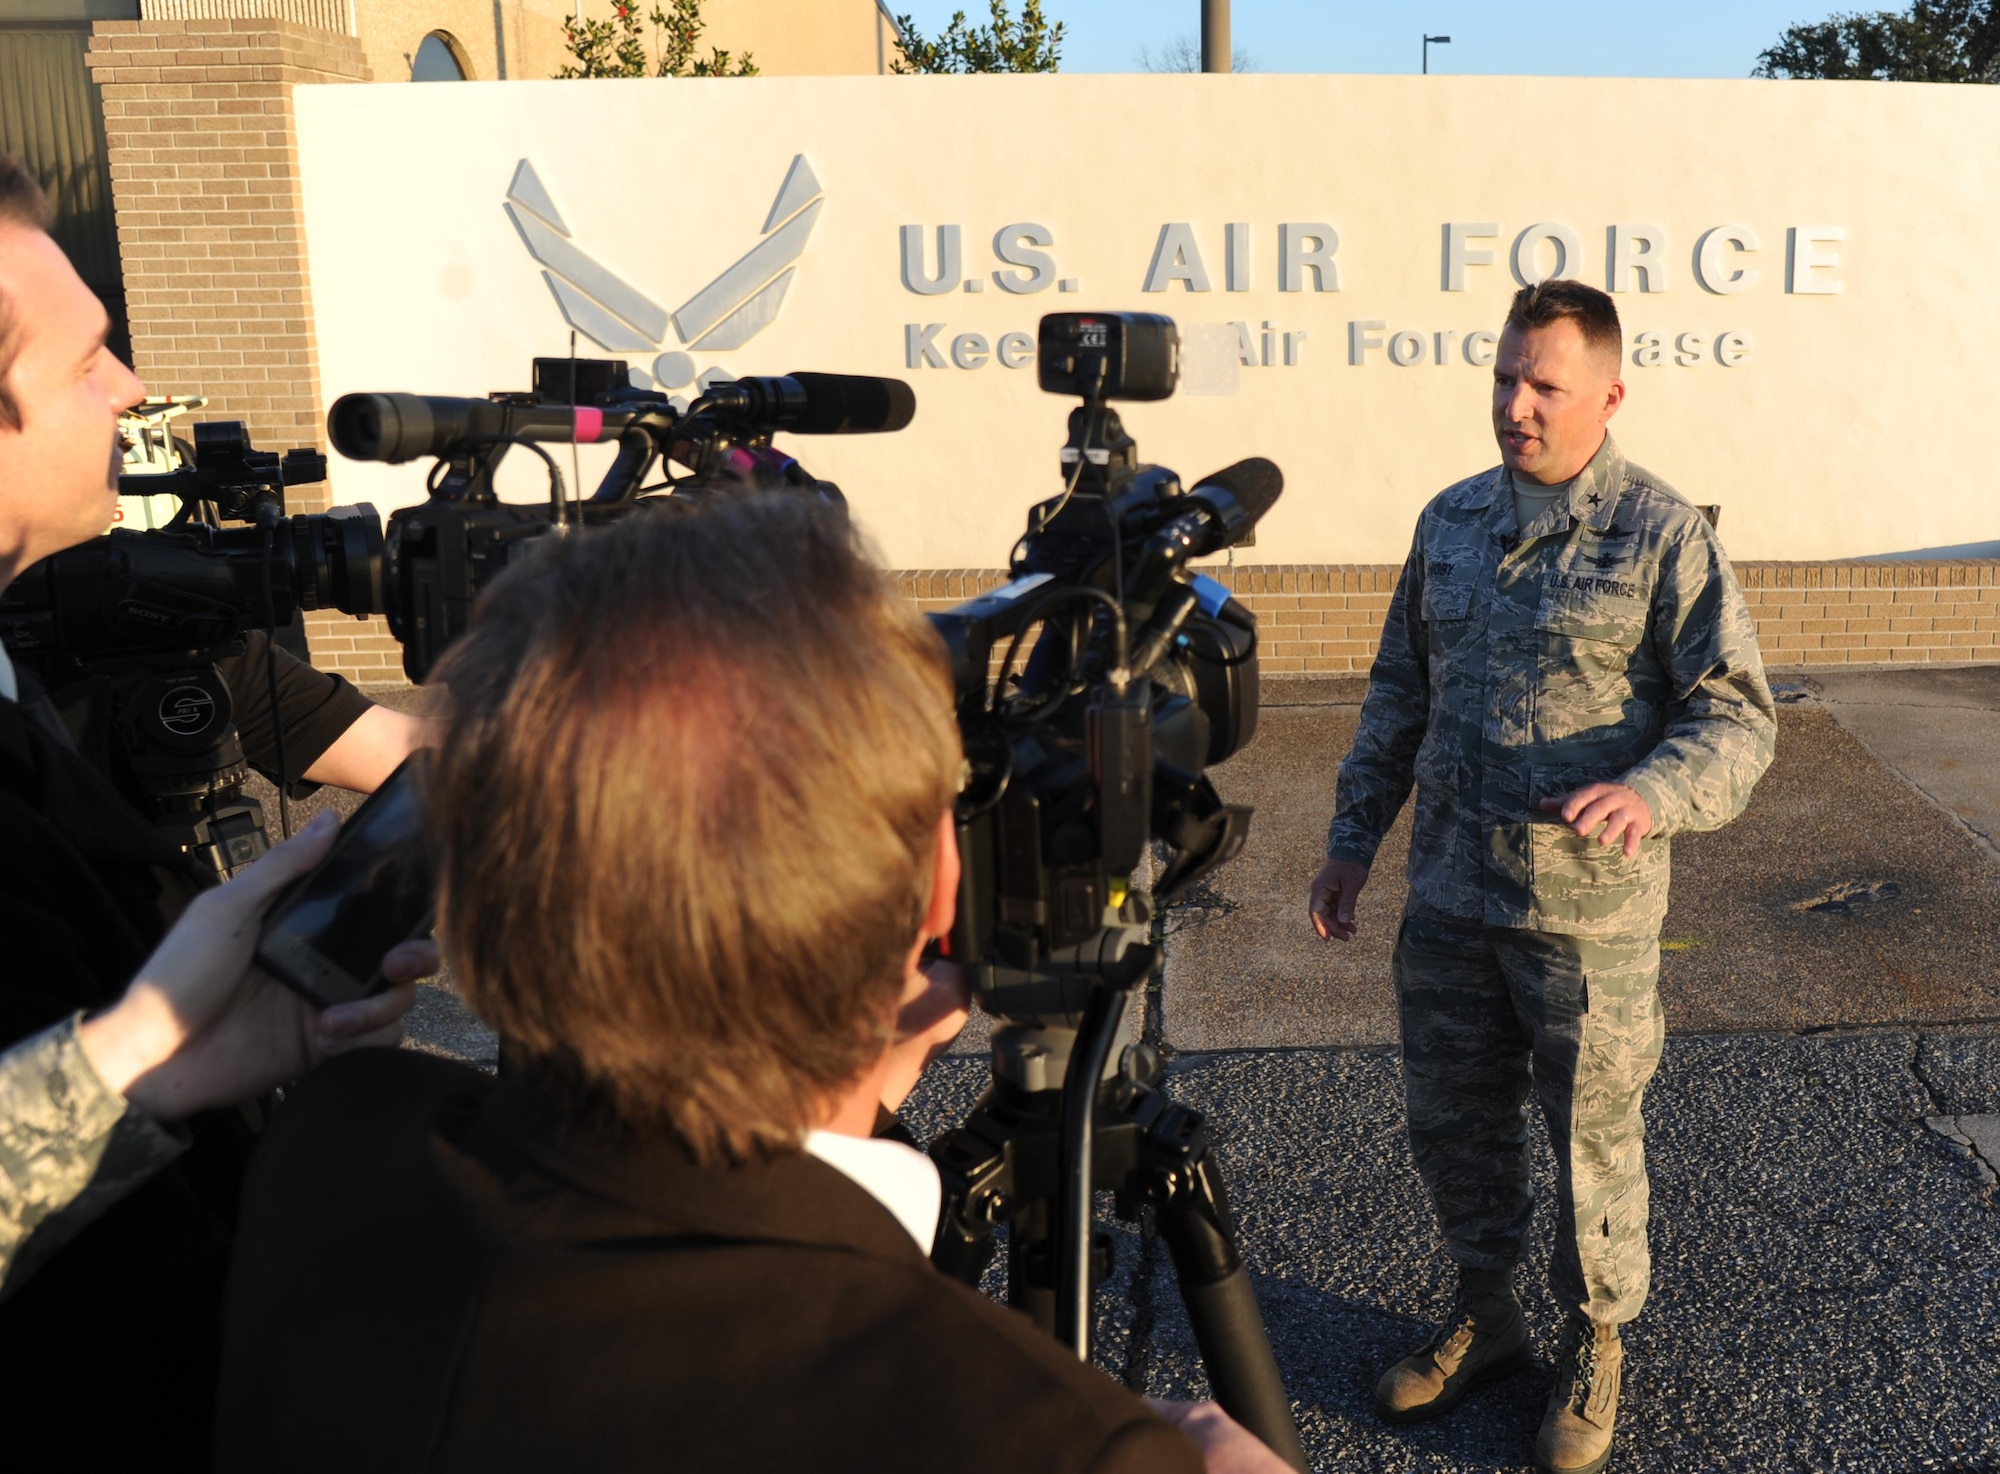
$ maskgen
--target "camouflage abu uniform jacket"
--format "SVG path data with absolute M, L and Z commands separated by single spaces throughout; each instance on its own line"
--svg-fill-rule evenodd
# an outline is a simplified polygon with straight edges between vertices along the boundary
M 77 1040 L 78 1014 L 0 1054 L 0 1300 L 25 1281 L 40 1263 L 110 1206 L 173 1161 L 189 1144 L 185 1133 L 155 1123 L 103 1083 Z
M 1774 753 L 1775 719 L 1750 616 L 1725 555 L 1702 515 L 1651 474 L 1625 461 L 1609 437 L 1570 490 L 1520 536 L 1506 470 L 1500 466 L 1448 488 L 1425 508 L 1391 604 L 1354 746 L 1340 768 L 1328 854 L 1369 864 L 1413 785 L 1417 792 L 1408 874 L 1413 894 L 1432 909 L 1489 925 L 1577 935 L 1635 934 L 1656 930 L 1667 907 L 1671 834 L 1717 828 L 1739 815 Z M 1635 858 L 1576 835 L 1538 804 L 1597 780 L 1629 784 L 1651 807 L 1655 827 Z

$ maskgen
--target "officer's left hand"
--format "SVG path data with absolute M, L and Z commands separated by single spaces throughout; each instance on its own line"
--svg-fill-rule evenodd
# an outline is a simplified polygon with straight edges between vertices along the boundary
M 1562 798 L 1544 800 L 1540 807 L 1546 811 L 1559 811 L 1563 819 L 1579 837 L 1587 838 L 1602 825 L 1599 844 L 1608 847 L 1623 838 L 1623 852 L 1627 858 L 1637 857 L 1641 842 L 1653 829 L 1653 817 L 1645 800 L 1633 788 L 1617 783 L 1593 783 L 1585 786 Z

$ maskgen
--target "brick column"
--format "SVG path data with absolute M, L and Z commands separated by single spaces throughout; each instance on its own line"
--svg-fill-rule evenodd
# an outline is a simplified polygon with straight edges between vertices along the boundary
M 264 16 L 97 23 L 88 58 L 102 97 L 135 367 L 153 393 L 201 393 L 209 403 L 197 417 L 244 420 L 254 445 L 269 450 L 325 445 L 292 97 L 298 83 L 368 81 L 371 74 L 358 40 L 309 21 L 344 15 L 344 7 L 296 0 L 279 19 L 262 0 L 213 0 L 188 9 L 266 11 Z M 399 650 L 382 622 L 322 613 L 307 618 L 316 663 L 365 681 L 401 681 Z M 331 483 L 294 492 L 287 501 L 294 512 L 322 511 L 334 500 Z M 151 12 L 176 8 L 151 0 Z
M 291 92 L 296 83 L 369 80 L 369 71 L 357 40 L 287 20 L 234 18 L 97 23 L 88 58 L 102 95 L 135 366 L 153 393 L 202 393 L 209 399 L 203 417 L 244 419 L 255 444 L 275 451 L 302 444 L 324 448 Z M 302 511 L 326 506 L 324 488 L 294 499 Z

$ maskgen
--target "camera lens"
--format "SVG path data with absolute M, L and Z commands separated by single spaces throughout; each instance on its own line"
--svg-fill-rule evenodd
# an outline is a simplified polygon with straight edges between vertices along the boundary
M 351 615 L 364 616 L 385 612 L 383 538 L 379 516 L 369 503 L 332 508 L 328 513 L 301 515 L 289 519 L 289 561 L 299 606 L 303 609 L 334 608 Z

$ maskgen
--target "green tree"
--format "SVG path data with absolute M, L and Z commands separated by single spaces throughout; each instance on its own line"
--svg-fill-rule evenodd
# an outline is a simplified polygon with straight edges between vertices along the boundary
M 714 47 L 706 58 L 695 55 L 704 23 L 700 14 L 701 0 L 670 0 L 670 13 L 655 5 L 643 23 L 632 0 L 614 0 L 612 20 L 565 18 L 562 24 L 571 61 L 556 73 L 557 79 L 712 76 L 750 76 L 759 73 L 750 52 L 738 57 Z M 649 58 L 643 28 L 651 24 L 656 59 Z
M 1914 0 L 1908 10 L 1836 14 L 1826 20 L 1789 26 L 1772 47 L 1761 53 L 1754 75 L 1775 78 L 1828 78 L 1987 83 L 2000 82 L 2000 7 L 1992 0 Z
M 978 27 L 968 26 L 964 11 L 955 12 L 947 28 L 933 39 L 924 38 L 907 14 L 895 19 L 902 36 L 903 58 L 895 61 L 893 70 L 903 73 L 1057 72 L 1065 26 L 1060 22 L 1050 23 L 1044 15 L 1041 0 L 1022 0 L 1020 19 L 1010 17 L 1007 0 L 990 0 L 990 24 Z

